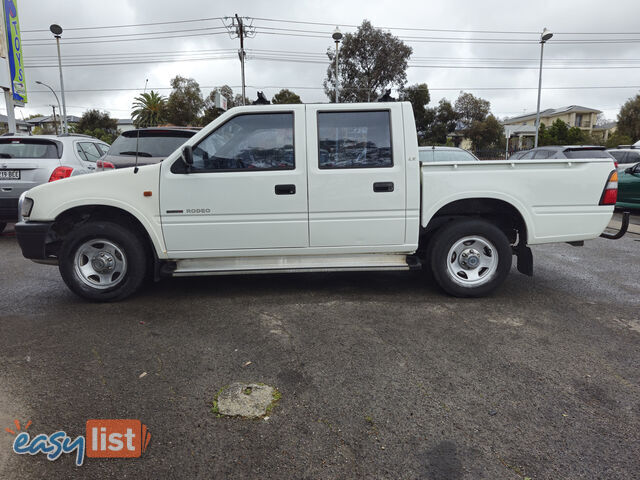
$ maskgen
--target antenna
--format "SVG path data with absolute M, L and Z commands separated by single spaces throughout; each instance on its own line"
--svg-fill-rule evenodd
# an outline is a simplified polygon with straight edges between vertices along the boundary
M 136 146 L 135 159 L 134 174 L 137 174 L 139 169 L 138 166 L 138 157 L 140 129 L 138 127 L 136 138 Z M 148 79 L 149 78 L 145 79 L 145 85 L 143 91 L 143 96 L 145 92 L 146 94 L 146 90 L 148 82 Z

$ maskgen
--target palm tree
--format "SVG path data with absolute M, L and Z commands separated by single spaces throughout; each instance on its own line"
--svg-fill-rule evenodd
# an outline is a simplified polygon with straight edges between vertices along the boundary
M 139 128 L 144 127 L 156 126 L 165 121 L 166 107 L 166 99 L 167 98 L 152 90 L 148 93 L 144 93 L 135 97 L 133 105 L 132 118 L 135 126 Z

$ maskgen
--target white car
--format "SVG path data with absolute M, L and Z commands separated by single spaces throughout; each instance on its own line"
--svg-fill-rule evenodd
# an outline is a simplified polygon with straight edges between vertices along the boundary
M 93 172 L 96 168 L 96 162 L 106 154 L 109 145 L 95 138 L 84 135 L 49 135 L 27 136 L 0 136 L 0 233 L 4 230 L 6 223 L 18 221 L 18 201 L 21 194 L 37 185 L 72 176 Z
M 407 270 L 429 265 L 440 287 L 455 296 L 482 296 L 499 287 L 510 271 L 514 254 L 521 272 L 532 275 L 533 261 L 529 245 L 557 242 L 580 243 L 600 236 L 612 217 L 617 191 L 616 173 L 612 157 L 508 161 L 420 162 L 412 105 L 407 102 L 348 104 L 258 105 L 229 109 L 159 164 L 109 171 L 42 185 L 27 192 L 20 203 L 24 220 L 16 225 L 16 233 L 24 256 L 38 262 L 56 264 L 69 289 L 90 300 L 113 301 L 127 297 L 138 289 L 147 275 L 154 271 L 154 277 L 269 272 L 376 270 Z

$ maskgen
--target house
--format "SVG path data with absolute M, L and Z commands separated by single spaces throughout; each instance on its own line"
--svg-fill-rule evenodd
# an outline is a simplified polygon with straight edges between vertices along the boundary
M 16 119 L 17 132 L 10 132 L 13 133 L 30 133 L 31 129 L 31 125 L 25 121 Z M 8 118 L 6 115 L 0 114 L 0 129 L 8 133 Z
M 563 121 L 570 127 L 577 127 L 586 132 L 592 135 L 608 138 L 609 132 L 600 128 L 596 124 L 598 114 L 602 113 L 600 110 L 576 105 L 571 105 L 563 107 L 547 109 L 540 112 L 540 123 L 549 127 L 558 119 Z M 508 118 L 502 121 L 505 129 L 505 134 L 509 139 L 509 151 L 533 148 L 536 130 L 535 126 L 536 120 L 536 112 L 524 114 L 519 116 Z
M 132 119 L 118 119 L 117 122 L 117 129 L 121 132 L 123 132 L 135 129 L 135 127 Z
M 593 138 L 599 141 L 603 144 L 609 139 L 609 137 L 615 133 L 617 129 L 617 122 L 613 121 L 599 125 L 595 125 L 592 130 L 592 134 Z
M 55 118 L 51 115 L 52 116 L 40 116 L 29 119 L 26 122 L 30 124 L 33 128 L 40 127 L 44 131 L 54 132 L 58 129 L 60 129 L 60 124 L 63 118 L 59 115 L 56 115 Z M 67 115 L 67 121 L 68 125 L 76 124 L 80 121 L 80 117 L 72 115 Z

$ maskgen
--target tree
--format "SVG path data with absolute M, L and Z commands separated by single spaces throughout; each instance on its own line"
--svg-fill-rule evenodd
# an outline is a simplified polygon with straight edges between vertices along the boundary
M 438 144 L 442 145 L 447 143 L 447 135 L 453 132 L 456 127 L 458 119 L 458 115 L 449 101 L 443 98 L 440 101 L 437 108 L 432 108 L 426 109 L 426 118 L 427 126 L 424 139 L 422 145 L 431 144 Z
M 198 124 L 200 113 L 204 106 L 204 102 L 199 85 L 193 78 L 186 78 L 179 75 L 171 80 L 171 86 L 173 90 L 169 96 L 166 107 L 166 117 L 168 122 L 180 126 L 185 126 Z
M 611 135 L 607 140 L 605 144 L 607 148 L 614 148 L 620 145 L 629 145 L 633 143 L 632 138 L 626 135 L 621 134 L 617 131 Z
M 489 114 L 490 110 L 490 102 L 486 100 L 476 97 L 470 93 L 461 92 L 455 103 L 455 110 L 458 114 L 459 119 L 462 124 L 463 129 L 468 129 L 474 121 L 481 122 L 485 120 Z
M 301 104 L 302 102 L 300 97 L 292 91 L 287 89 L 282 89 L 272 97 L 272 104 Z
M 108 112 L 102 112 L 96 109 L 91 109 L 84 112 L 78 123 L 74 128 L 75 132 L 92 136 L 111 144 L 117 136 L 117 120 L 111 118 Z
M 629 99 L 622 107 L 617 117 L 617 133 L 630 137 L 636 142 L 640 137 L 640 93 L 634 97 Z
M 132 117 L 134 124 L 136 128 L 156 126 L 166 121 L 166 106 L 167 102 L 165 97 L 152 90 L 148 93 L 144 93 L 134 98 Z
M 387 89 L 393 87 L 401 88 L 406 82 L 406 70 L 412 49 L 390 33 L 374 28 L 368 20 L 364 20 L 355 33 L 348 33 L 344 35 L 339 57 L 340 88 L 339 92 L 340 102 L 359 102 L 374 101 Z M 335 53 L 333 49 L 329 48 L 326 53 L 330 61 L 324 85 L 325 92 L 331 101 L 335 101 L 336 74 L 335 69 Z
M 215 106 L 215 99 L 217 92 L 227 99 L 227 110 L 237 105 L 235 104 L 233 90 L 227 85 L 223 85 L 225 86 L 214 88 L 204 100 L 204 108 L 202 117 L 198 120 L 200 125 L 204 126 L 211 122 L 224 113 L 225 111 Z
M 467 136 L 471 139 L 474 150 L 484 150 L 492 148 L 499 148 L 504 146 L 504 127 L 494 115 L 490 114 L 483 120 L 474 120 L 468 129 Z
M 425 137 L 429 122 L 433 120 L 434 115 L 429 113 L 427 107 L 430 101 L 430 96 L 427 84 L 422 83 L 410 86 L 400 90 L 399 99 L 401 101 L 410 101 L 414 115 L 419 140 Z
M 594 139 L 586 132 L 577 127 L 569 127 L 569 125 L 560 119 L 556 119 L 551 126 L 552 127 L 547 128 L 544 123 L 541 123 L 539 129 L 539 146 L 554 145 L 569 145 L 590 144 L 595 143 Z

